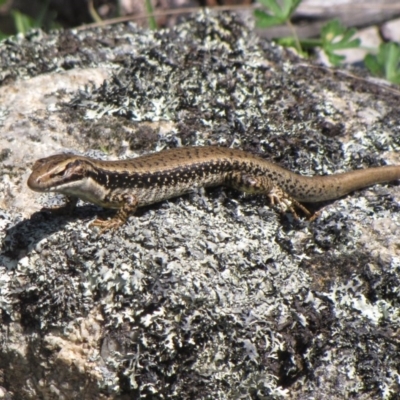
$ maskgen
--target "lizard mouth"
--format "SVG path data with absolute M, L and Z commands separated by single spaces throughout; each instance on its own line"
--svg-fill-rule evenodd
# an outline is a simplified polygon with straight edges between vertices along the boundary
M 47 184 L 44 182 L 38 177 L 37 177 L 35 173 L 32 173 L 28 179 L 27 184 L 30 189 L 37 192 L 47 192 L 51 186 L 50 182 Z
M 61 172 L 62 173 L 53 174 L 43 177 L 39 177 L 33 172 L 28 179 L 27 184 L 30 189 L 37 192 L 47 192 L 56 191 L 62 188 L 63 185 L 67 185 L 73 182 L 78 181 L 82 179 L 82 175 L 78 173 L 74 173 L 68 170 L 67 173 Z

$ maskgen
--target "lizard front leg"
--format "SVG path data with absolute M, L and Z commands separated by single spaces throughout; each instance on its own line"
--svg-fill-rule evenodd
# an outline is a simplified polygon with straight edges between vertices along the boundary
M 295 209 L 296 208 L 300 209 L 309 219 L 313 214 L 309 211 L 301 204 L 273 182 L 272 180 L 265 176 L 257 176 L 246 173 L 236 172 L 231 174 L 228 184 L 233 187 L 246 193 L 255 194 L 262 194 L 267 196 L 273 206 L 277 205 L 282 212 L 288 210 L 293 214 L 296 219 L 299 219 Z
M 134 194 L 120 193 L 112 196 L 107 199 L 108 203 L 119 206 L 118 210 L 115 216 L 108 220 L 101 220 L 97 219 L 90 224 L 92 226 L 96 226 L 102 228 L 99 233 L 101 234 L 108 230 L 114 230 L 125 224 L 130 215 L 134 214 L 137 209 L 138 205 L 138 199 Z

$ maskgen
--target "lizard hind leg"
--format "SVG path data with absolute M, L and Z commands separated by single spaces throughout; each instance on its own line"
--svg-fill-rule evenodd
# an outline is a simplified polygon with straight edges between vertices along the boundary
M 274 183 L 271 179 L 266 176 L 260 175 L 252 175 L 248 173 L 235 172 L 230 176 L 229 185 L 243 192 L 253 194 L 262 194 L 268 197 L 272 206 L 278 206 L 282 212 L 290 211 L 296 219 L 299 219 L 295 209 L 300 209 L 307 217 L 311 217 L 312 214 L 305 207 L 292 197 L 280 187 Z

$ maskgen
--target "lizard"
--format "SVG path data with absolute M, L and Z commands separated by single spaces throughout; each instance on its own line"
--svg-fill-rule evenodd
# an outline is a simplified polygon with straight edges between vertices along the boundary
M 27 182 L 29 188 L 37 192 L 57 192 L 66 196 L 67 202 L 63 209 L 73 210 L 79 198 L 106 208 L 118 209 L 115 216 L 108 220 L 95 219 L 91 225 L 101 228 L 101 232 L 121 227 L 139 207 L 158 202 L 188 193 L 197 188 L 224 185 L 252 194 L 262 194 L 269 198 L 271 205 L 277 205 L 283 211 L 289 210 L 297 218 L 296 208 L 300 210 L 311 219 L 316 218 L 302 203 L 312 203 L 336 199 L 356 190 L 379 183 L 400 179 L 400 166 L 386 166 L 363 169 L 329 175 L 305 176 L 297 174 L 253 154 L 237 149 L 212 146 L 184 147 L 165 150 L 125 160 L 106 161 L 68 153 L 54 155 L 36 161 Z

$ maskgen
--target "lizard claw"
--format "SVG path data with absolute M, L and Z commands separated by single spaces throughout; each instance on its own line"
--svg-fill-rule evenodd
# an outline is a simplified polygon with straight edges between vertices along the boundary
M 283 213 L 289 210 L 297 221 L 300 218 L 296 212 L 295 208 L 297 208 L 304 212 L 308 218 L 313 218 L 312 213 L 308 210 L 300 203 L 296 200 L 288 195 L 288 194 L 278 187 L 275 186 L 268 194 L 268 197 L 272 206 L 277 205 Z
M 97 227 L 102 228 L 99 233 L 99 235 L 101 235 L 105 232 L 109 230 L 115 230 L 122 226 L 125 222 L 121 220 L 118 218 L 114 218 L 107 220 L 103 220 L 97 219 L 92 222 L 91 222 L 89 226 L 93 226 Z

